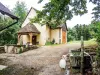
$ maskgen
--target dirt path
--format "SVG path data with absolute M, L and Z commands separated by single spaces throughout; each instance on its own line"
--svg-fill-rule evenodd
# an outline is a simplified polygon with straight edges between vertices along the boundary
M 25 52 L 21 54 L 0 54 L 0 59 L 4 59 L 2 64 L 2 62 L 0 62 L 0 64 L 9 65 L 8 69 L 4 70 L 4 72 L 2 72 L 2 75 L 63 75 L 64 72 L 60 70 L 62 69 L 59 68 L 59 60 L 60 60 L 62 55 L 65 54 L 67 54 L 70 49 L 75 49 L 80 47 L 80 44 L 78 43 L 75 43 L 71 44 L 55 46 L 44 46 L 40 47 L 40 48 Z M 7 72 L 6 74 L 4 73 Z

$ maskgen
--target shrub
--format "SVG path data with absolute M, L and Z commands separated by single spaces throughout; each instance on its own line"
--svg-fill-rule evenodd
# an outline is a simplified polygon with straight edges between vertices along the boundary
M 55 39 L 53 39 L 52 42 L 52 44 L 55 44 Z
M 45 44 L 46 45 L 52 45 L 52 42 L 47 41 Z

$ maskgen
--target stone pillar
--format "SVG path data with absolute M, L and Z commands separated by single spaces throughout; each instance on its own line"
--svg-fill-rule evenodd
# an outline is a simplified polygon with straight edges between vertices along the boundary
M 30 45 L 32 45 L 32 38 L 33 34 L 31 33 L 29 33 L 30 39 L 29 38 L 30 42 Z

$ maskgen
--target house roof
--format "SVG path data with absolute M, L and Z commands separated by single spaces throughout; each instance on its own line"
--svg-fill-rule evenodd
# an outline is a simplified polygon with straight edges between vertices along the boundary
M 62 24 L 62 30 L 65 31 L 67 30 L 68 32 L 67 25 L 66 24 Z
M 31 7 L 26 16 L 22 24 L 23 24 L 27 17 L 33 8 L 35 11 L 40 11 L 38 10 L 33 7 Z
M 0 11 L 4 16 L 5 14 L 9 16 L 13 19 L 18 19 L 18 17 L 14 16 L 8 8 L 6 7 L 0 2 Z
M 29 32 L 36 33 L 41 33 L 39 31 L 35 26 L 35 25 L 29 23 L 26 25 L 17 32 L 20 33 L 31 33 Z
M 54 29 L 61 28 L 64 30 L 68 30 L 67 27 L 67 25 L 66 24 L 63 24 L 59 25 L 55 28 Z M 23 24 L 24 22 L 31 11 L 33 9 L 36 11 L 40 11 L 36 9 L 32 7 L 31 7 L 28 13 L 27 14 L 27 15 L 24 21 L 23 20 Z M 53 29 L 52 27 L 51 28 Z
M 67 27 L 67 25 L 65 24 L 60 24 L 62 25 L 58 25 L 58 26 L 54 28 L 50 27 L 53 29 L 63 28 L 61 29 L 65 31 L 68 30 Z

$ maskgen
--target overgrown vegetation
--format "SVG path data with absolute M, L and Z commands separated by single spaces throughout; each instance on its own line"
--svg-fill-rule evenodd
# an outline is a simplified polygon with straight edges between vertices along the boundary
M 67 38 L 68 36 L 68 41 L 78 41 L 82 38 L 79 37 L 83 36 L 85 41 L 86 40 L 87 40 L 95 38 L 97 31 L 97 26 L 93 24 L 87 25 L 78 25 L 78 24 L 72 28 L 68 28 L 68 34 Z
M 46 41 L 45 45 L 54 45 L 58 43 L 55 43 L 55 39 L 54 39 L 50 42 L 51 41 Z
M 96 36 L 96 40 L 98 44 L 97 53 L 97 61 L 100 62 L 100 22 L 96 22 L 94 23 L 97 27 L 97 31 Z M 100 64 L 98 62 L 98 64 L 100 68 Z
M 52 43 L 47 41 L 45 44 L 46 45 L 52 45 Z
M 86 13 L 87 13 L 88 9 L 87 11 L 87 6 L 85 5 L 89 2 L 90 2 L 96 5 L 97 6 L 93 9 L 94 11 L 93 10 L 94 18 L 94 19 L 98 19 L 99 21 L 100 13 L 99 15 L 100 9 L 99 11 L 100 7 L 99 9 L 100 5 L 100 0 L 49 0 L 49 2 L 45 4 L 43 8 L 45 8 L 41 11 L 37 11 L 37 16 L 35 18 L 31 19 L 32 24 L 33 23 L 35 22 L 38 23 L 36 22 L 43 24 L 43 25 L 47 24 L 51 26 L 52 28 L 52 26 L 54 27 L 63 23 L 66 23 L 66 21 L 72 19 L 74 15 L 82 15 Z M 39 0 L 39 4 L 40 3 L 44 0 Z
M 20 28 L 22 23 L 26 16 L 27 10 L 26 6 L 24 2 L 20 2 L 18 1 L 15 6 L 12 10 L 12 11 L 16 16 L 20 18 L 18 23 L 9 28 L 4 30 L 1 32 L 0 33 L 0 45 L 11 44 L 17 44 L 17 33 Z M 1 29 L 6 26 L 12 23 L 13 22 L 14 22 L 10 17 L 6 16 L 0 14 L 0 29 Z
M 87 46 L 93 46 L 97 45 L 96 39 L 92 39 L 84 41 L 84 45 Z M 82 41 L 78 40 L 80 41 L 71 41 L 67 43 L 69 44 L 76 43 L 80 43 Z

